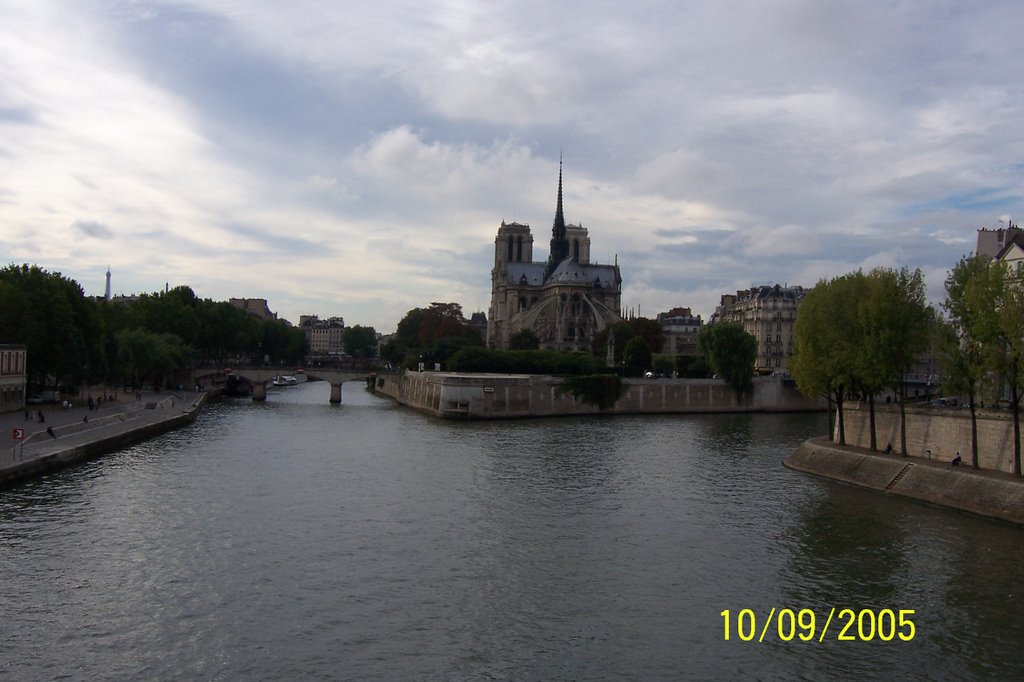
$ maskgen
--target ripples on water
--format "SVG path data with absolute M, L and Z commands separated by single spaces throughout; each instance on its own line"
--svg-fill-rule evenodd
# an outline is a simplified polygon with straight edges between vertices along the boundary
M 1024 669 L 1021 530 L 824 482 L 783 469 L 779 463 L 801 440 L 824 429 L 824 416 L 747 415 L 561 419 L 476 423 L 440 422 L 374 398 L 352 383 L 344 389 L 344 407 L 328 406 L 325 383 L 272 392 L 267 404 L 233 401 L 215 405 L 188 428 L 64 472 L 0 492 L 0 597 L 5 662 L 0 674 L 16 679 L 80 678 L 609 679 L 863 678 L 1016 679 Z M 918 636 L 910 643 L 811 642 L 723 642 L 721 610 L 813 607 L 823 621 L 830 607 L 916 609 Z

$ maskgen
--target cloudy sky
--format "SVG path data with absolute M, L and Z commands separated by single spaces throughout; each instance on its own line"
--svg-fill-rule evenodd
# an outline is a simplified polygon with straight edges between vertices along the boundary
M 292 322 L 301 314 L 338 315 L 388 333 L 409 308 L 456 300 L 467 313 L 488 308 L 495 233 L 502 220 L 528 222 L 535 232 L 537 260 L 546 258 L 555 203 L 560 151 L 564 155 L 565 217 L 590 229 L 593 260 L 622 266 L 624 304 L 648 315 L 680 305 L 709 317 L 721 294 L 760 283 L 804 284 L 874 265 L 921 267 L 934 300 L 941 299 L 943 277 L 960 256 L 973 250 L 978 226 L 998 227 L 1024 205 L 1024 72 L 1021 65 L 1024 7 L 1019 1 L 614 1 L 264 1 L 0 0 L 0 262 L 33 263 L 75 278 L 89 294 L 102 294 L 108 264 L 115 293 L 147 292 L 186 283 L 202 298 L 261 297 Z

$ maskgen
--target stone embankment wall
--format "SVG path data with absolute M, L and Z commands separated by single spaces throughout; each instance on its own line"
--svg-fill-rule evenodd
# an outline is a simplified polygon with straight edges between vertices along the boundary
M 742 412 L 784 412 L 824 410 L 823 402 L 809 400 L 779 377 L 755 377 L 753 395 L 738 402 L 732 390 L 722 380 L 672 379 L 623 379 L 624 393 L 613 407 L 602 410 L 558 389 L 563 380 L 551 376 L 441 373 L 435 372 L 408 372 L 403 375 L 379 375 L 375 383 L 375 391 L 408 406 L 437 416 L 449 418 L 482 419 L 601 414 L 698 413 Z
M 969 465 L 971 456 L 971 422 L 969 409 L 963 408 L 941 407 L 906 407 L 907 455 L 949 463 L 959 450 L 965 463 Z M 1013 473 L 1013 428 L 1012 415 L 1004 411 L 978 410 L 979 468 Z M 852 403 L 844 407 L 845 434 L 848 445 L 866 448 L 870 447 L 869 411 L 866 403 Z M 878 450 L 883 450 L 888 442 L 898 451 L 900 446 L 900 418 L 898 406 L 890 404 L 876 405 L 876 437 Z
M 1014 478 L 990 472 L 977 472 L 965 467 L 953 467 L 915 458 L 869 453 L 859 448 L 841 447 L 825 439 L 813 439 L 804 443 L 783 463 L 789 468 L 821 476 L 885 493 L 921 500 L 1019 524 L 1024 524 L 1024 483 Z
M 56 429 L 59 437 L 53 440 L 44 432 L 27 440 L 18 460 L 4 463 L 0 468 L 0 485 L 11 483 L 61 469 L 76 463 L 127 447 L 193 422 L 206 399 L 214 393 L 199 393 L 179 407 L 169 398 L 159 403 L 150 404 L 143 408 Z

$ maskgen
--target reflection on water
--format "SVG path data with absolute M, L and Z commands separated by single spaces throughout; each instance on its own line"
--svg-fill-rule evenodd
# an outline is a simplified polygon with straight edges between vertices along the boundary
M 212 406 L 192 426 L 117 454 L 0 492 L 0 603 L 4 604 L 6 672 L 15 680 L 67 676 L 120 678 L 567 679 L 879 678 L 1014 679 L 1024 668 L 1024 619 L 1019 578 L 1023 557 L 1021 530 L 812 478 L 783 469 L 779 463 L 803 439 L 826 429 L 821 415 L 738 415 L 581 418 L 474 423 L 435 421 L 346 385 L 342 407 L 328 405 L 325 383 L 272 391 L 267 404 L 231 401 Z M 912 642 L 841 642 L 723 641 L 721 611 L 813 608 L 822 621 L 831 608 L 915 610 L 917 633 Z

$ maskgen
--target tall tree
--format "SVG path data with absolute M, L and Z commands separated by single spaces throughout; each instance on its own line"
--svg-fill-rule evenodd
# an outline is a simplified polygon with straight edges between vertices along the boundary
M 630 375 L 638 375 L 651 367 L 652 359 L 652 353 L 650 347 L 646 338 L 640 335 L 634 335 L 627 343 L 623 353 L 623 359 L 625 367 L 629 370 Z
M 752 379 L 754 371 L 757 351 L 757 340 L 746 332 L 740 324 L 731 322 L 721 322 L 702 327 L 698 335 L 698 347 L 707 359 L 709 364 L 729 385 L 740 399 L 752 389 Z
M 992 365 L 1001 375 L 1009 392 L 1010 406 L 1013 418 L 1014 444 L 1014 454 L 1013 473 L 1018 477 L 1022 476 L 1021 464 L 1020 415 L 1022 398 L 1024 398 L 1024 282 L 1008 269 L 1006 264 L 997 262 L 992 265 L 999 282 L 999 294 L 996 300 L 997 322 L 997 341 L 989 349 Z
M 100 325 L 95 303 L 85 298 L 79 284 L 56 273 L 50 273 L 36 265 L 9 265 L 0 270 L 0 343 L 13 343 L 26 345 L 28 351 L 27 368 L 29 382 L 36 385 L 55 384 L 72 384 L 99 376 L 103 366 L 99 340 Z
M 1001 277 L 987 258 L 971 256 L 962 258 L 950 273 L 945 282 L 947 295 L 943 307 L 948 317 L 948 324 L 938 327 L 936 347 L 945 379 L 944 383 L 951 391 L 966 394 L 971 417 L 971 462 L 973 468 L 978 469 L 977 404 L 981 383 L 986 373 L 986 348 L 998 343 L 998 316 L 996 304 L 1001 286 Z
M 444 362 L 461 348 L 484 344 L 479 331 L 468 324 L 463 315 L 461 305 L 454 303 L 434 303 L 428 308 L 416 308 L 409 311 L 398 324 L 395 338 L 384 346 L 381 351 L 382 357 L 393 362 L 398 362 L 407 367 L 415 366 L 419 360 L 427 364 Z
M 660 352 L 664 344 L 664 335 L 660 324 L 655 320 L 639 317 L 618 322 L 604 328 L 594 336 L 591 346 L 591 350 L 594 355 L 602 359 L 606 358 L 607 354 L 609 338 L 613 339 L 614 362 L 617 366 L 622 364 L 626 347 L 630 340 L 638 336 L 643 338 L 652 353 Z
M 865 296 L 867 282 L 862 272 L 858 271 L 827 281 L 821 280 L 804 298 L 794 325 L 794 354 L 789 363 L 789 370 L 795 379 L 799 390 L 809 397 L 825 396 L 831 405 L 836 405 L 837 434 L 839 445 L 846 445 L 844 409 L 846 397 L 861 381 L 857 373 L 857 366 L 862 334 L 856 302 Z M 832 437 L 832 428 L 830 419 L 830 437 Z
M 863 332 L 858 358 L 858 371 L 864 392 L 869 402 L 870 418 L 870 450 L 877 450 L 874 402 L 874 396 L 887 388 L 893 389 L 899 397 L 900 423 L 900 452 L 906 454 L 905 376 L 911 369 L 917 357 L 928 348 L 929 339 L 930 309 L 926 302 L 923 276 L 920 270 L 877 268 L 865 278 L 866 295 L 852 303 L 857 306 L 859 325 Z
M 345 352 L 356 358 L 368 358 L 372 357 L 376 354 L 377 344 L 377 337 L 375 329 L 372 327 L 357 325 L 345 328 L 342 337 L 342 341 Z

